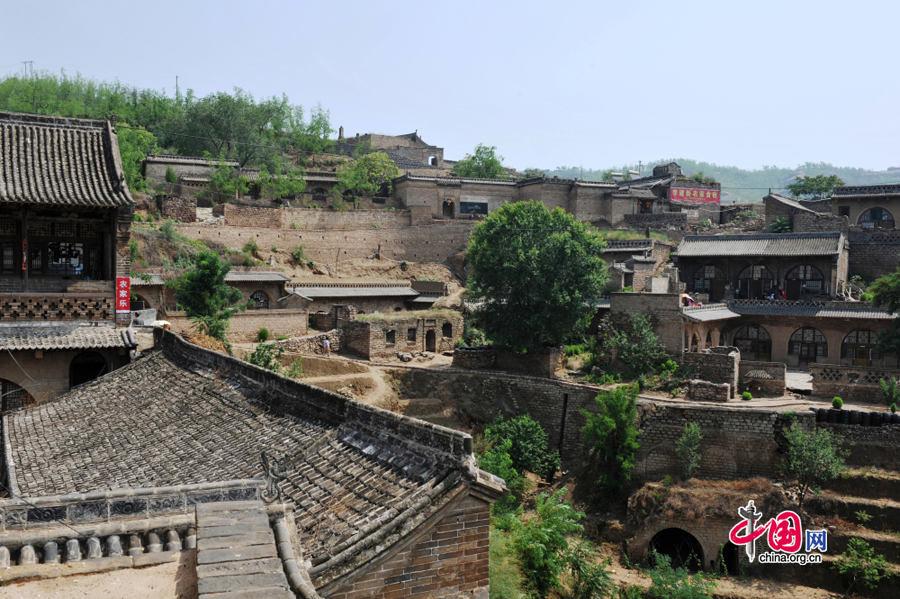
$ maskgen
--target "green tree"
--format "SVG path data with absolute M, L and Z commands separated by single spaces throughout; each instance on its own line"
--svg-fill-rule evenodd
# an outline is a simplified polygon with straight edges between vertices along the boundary
M 150 132 L 141 127 L 131 127 L 126 123 L 120 123 L 116 128 L 123 169 L 128 187 L 132 191 L 146 191 L 148 186 L 141 173 L 141 164 L 148 154 L 158 152 L 157 137 Z
M 478 144 L 475 149 L 474 154 L 468 154 L 454 165 L 450 172 L 455 176 L 463 178 L 477 178 L 496 179 L 507 178 L 507 173 L 502 163 L 504 158 L 496 154 L 496 147 Z
M 207 184 L 208 192 L 204 192 L 212 195 L 213 203 L 225 203 L 232 199 L 241 197 L 249 193 L 251 181 L 248 175 L 239 172 L 232 164 L 223 158 L 214 159 L 207 157 L 208 163 L 215 168 Z
M 676 450 L 685 478 L 690 478 L 695 470 L 699 467 L 701 459 L 700 445 L 703 437 L 702 436 L 700 426 L 696 423 L 687 423 L 681 436 L 676 443 Z
M 573 599 L 599 599 L 617 597 L 616 586 L 603 563 L 597 563 L 597 552 L 588 541 L 581 539 L 570 547 L 566 557 L 570 578 L 571 595 Z
M 636 375 L 645 374 L 667 360 L 669 355 L 653 329 L 650 315 L 631 314 L 629 326 L 626 330 L 613 331 L 603 342 L 600 360 L 611 364 L 615 359 L 626 365 L 629 372 Z
M 877 279 L 867 290 L 872 296 L 872 302 L 875 307 L 884 308 L 891 313 L 900 313 L 900 267 L 892 273 Z M 900 318 L 895 318 L 891 326 L 880 331 L 878 335 L 878 350 L 883 354 L 900 355 Z
M 520 512 L 519 497 L 523 493 L 525 480 L 514 467 L 510 453 L 512 446 L 512 440 L 495 440 L 488 449 L 478 459 L 479 468 L 503 479 L 509 492 L 491 505 L 491 513 L 494 518 L 499 518 Z
M 224 341 L 229 319 L 238 308 L 232 307 L 242 299 L 241 291 L 225 284 L 225 278 L 230 270 L 230 264 L 222 260 L 213 252 L 205 250 L 199 252 L 195 259 L 194 268 L 166 284 L 176 290 L 175 296 L 180 308 L 184 310 L 189 318 L 198 319 L 197 322 L 207 329 L 207 334 Z
M 795 423 L 784 432 L 789 447 L 782 462 L 782 470 L 787 478 L 797 480 L 800 488 L 798 503 L 801 506 L 810 488 L 835 479 L 845 470 L 844 459 L 848 452 L 839 449 L 839 440 L 822 428 L 808 433 Z
M 817 175 L 813 176 L 801 176 L 797 177 L 796 182 L 785 186 L 792 196 L 799 198 L 813 200 L 823 199 L 831 196 L 836 187 L 844 185 L 844 181 L 837 175 Z
M 331 138 L 334 132 L 330 120 L 330 112 L 324 109 L 320 103 L 310 110 L 308 123 L 304 119 L 302 106 L 293 107 L 290 117 L 294 148 L 301 154 L 301 160 L 306 161 L 310 155 L 329 152 L 334 149 L 334 142 Z
M 602 392 L 595 397 L 598 413 L 592 413 L 582 408 L 578 410 L 586 420 L 586 424 L 581 430 L 582 437 L 589 447 L 589 453 L 597 462 L 596 466 L 601 471 L 597 482 L 603 491 L 613 494 L 621 493 L 631 477 L 636 454 L 640 447 L 638 440 L 640 433 L 636 425 L 637 417 L 636 405 L 637 389 L 630 385 L 623 385 L 612 390 Z
M 514 468 L 519 472 L 528 471 L 544 476 L 552 474 L 560 468 L 560 458 L 558 452 L 549 450 L 548 435 L 537 421 L 526 414 L 504 421 L 501 416 L 492 424 L 487 426 L 485 430 L 485 439 L 491 443 L 497 443 L 510 442 L 509 453 Z
M 334 189 L 336 193 L 347 193 L 355 197 L 374 196 L 383 193 L 389 196 L 392 192 L 392 180 L 400 175 L 400 171 L 386 153 L 380 152 L 372 152 L 346 163 L 339 167 L 336 176 L 338 182 Z
M 770 230 L 774 233 L 790 233 L 792 230 L 792 226 L 789 220 L 785 217 L 776 217 L 770 225 Z
M 845 596 L 849 596 L 854 587 L 859 583 L 873 591 L 879 582 L 890 574 L 890 565 L 883 555 L 875 555 L 874 549 L 864 540 L 853 536 L 848 542 L 847 548 L 831 566 L 850 582 Z
M 526 168 L 524 173 L 527 178 L 546 177 L 545 173 L 542 169 L 534 168 Z
M 282 160 L 276 160 L 274 169 L 271 173 L 266 166 L 261 169 L 257 182 L 262 196 L 267 198 L 278 199 L 288 197 L 294 197 L 302 193 L 307 186 L 303 171 L 297 168 L 293 168 L 290 164 Z
M 536 498 L 534 516 L 523 523 L 514 541 L 514 546 L 521 558 L 522 566 L 531 586 L 539 597 L 546 597 L 550 590 L 560 586 L 559 577 L 566 565 L 566 553 L 569 547 L 567 535 L 582 532 L 584 528 L 577 522 L 585 515 L 575 510 L 570 503 L 563 500 L 566 490 L 563 488 L 551 495 L 541 494 Z
M 672 568 L 670 557 L 653 551 L 652 560 L 656 566 L 648 572 L 651 579 L 651 585 L 647 592 L 647 597 L 651 599 L 712 599 L 717 584 L 701 572 L 693 576 L 684 568 Z
M 274 372 L 279 372 L 281 369 L 281 356 L 284 351 L 284 347 L 273 342 L 271 343 L 259 343 L 253 351 L 245 357 L 246 361 L 252 364 Z
M 531 201 L 507 204 L 478 223 L 471 236 L 467 256 L 472 272 L 467 285 L 469 300 L 482 303 L 475 316 L 489 338 L 499 345 L 518 351 L 538 348 L 545 343 L 558 345 L 583 333 L 594 313 L 591 304 L 599 298 L 608 279 L 605 263 L 599 256 L 605 242 L 596 232 L 560 208 L 549 211 L 542 204 Z

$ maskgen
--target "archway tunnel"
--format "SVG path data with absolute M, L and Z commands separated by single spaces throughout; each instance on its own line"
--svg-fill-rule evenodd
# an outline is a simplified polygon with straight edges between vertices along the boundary
M 697 572 L 704 569 L 704 556 L 703 549 L 699 541 L 693 535 L 679 528 L 668 528 L 657 533 L 651 540 L 649 546 L 649 552 L 652 557 L 654 552 L 670 557 L 672 568 L 684 568 L 692 572 Z

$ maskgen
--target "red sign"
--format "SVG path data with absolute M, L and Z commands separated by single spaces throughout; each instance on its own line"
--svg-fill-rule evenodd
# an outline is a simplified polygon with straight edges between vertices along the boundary
M 675 188 L 670 188 L 670 200 L 675 201 L 698 203 L 711 203 L 720 204 L 720 190 L 695 189 Z
M 116 313 L 126 313 L 130 312 L 130 297 L 131 293 L 130 288 L 130 277 L 116 277 Z

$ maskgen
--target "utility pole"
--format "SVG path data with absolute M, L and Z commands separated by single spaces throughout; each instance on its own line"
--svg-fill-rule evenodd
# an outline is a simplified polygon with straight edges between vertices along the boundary
M 642 176 L 642 163 L 643 162 L 639 161 L 639 177 Z
M 30 72 L 30 76 L 33 77 L 33 61 L 22 61 L 23 67 L 23 75 L 27 77 L 29 76 L 29 70 Z

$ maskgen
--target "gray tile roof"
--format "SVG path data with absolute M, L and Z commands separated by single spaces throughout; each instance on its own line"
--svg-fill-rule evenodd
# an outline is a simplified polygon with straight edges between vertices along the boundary
M 852 186 L 843 186 L 835 188 L 832 196 L 837 199 L 860 197 L 895 196 L 900 194 L 900 184 L 892 184 L 890 185 Z
M 695 323 L 722 320 L 741 317 L 740 315 L 730 310 L 727 304 L 708 304 L 710 305 L 686 307 L 682 308 L 682 314 L 688 320 Z
M 145 280 L 139 277 L 132 277 L 131 283 L 132 287 L 137 286 L 159 286 L 164 285 L 165 282 L 161 275 L 156 273 L 151 273 L 153 274 L 149 274 L 150 278 L 149 280 Z
M 82 206 L 115 207 L 135 204 L 126 186 L 116 134 L 108 121 L 87 120 L 0 112 L 0 202 L 65 206 Z
M 283 477 L 277 482 L 287 507 L 296 511 L 296 533 L 306 559 L 312 560 L 313 582 L 317 587 L 391 551 L 413 528 L 483 480 L 476 466 L 469 435 L 382 410 L 192 345 L 172 333 L 158 329 L 154 332 L 157 349 L 124 367 L 53 400 L 7 414 L 4 419 L 12 490 L 25 497 L 131 488 L 165 486 L 266 477 L 260 458 L 263 451 L 280 463 Z
M 281 272 L 267 271 L 235 271 L 231 270 L 226 276 L 226 282 L 274 282 L 289 281 L 290 278 Z
M 773 200 L 800 211 L 814 213 L 816 212 L 804 206 L 795 200 L 778 194 L 772 193 L 765 196 L 764 200 L 769 199 Z
M 895 316 L 885 310 L 874 308 L 868 303 L 857 305 L 853 302 L 839 302 L 846 305 L 834 305 L 838 302 L 825 303 L 813 302 L 807 302 L 751 300 L 731 300 L 727 302 L 729 310 L 741 315 L 780 316 L 790 316 L 863 319 L 892 320 Z
M 118 329 L 108 326 L 95 327 L 91 326 L 69 325 L 36 326 L 22 325 L 8 326 L 4 325 L 0 327 L 0 351 L 35 350 L 56 350 L 114 348 L 133 348 L 137 346 L 133 331 L 129 329 Z
M 726 257 L 749 256 L 832 256 L 840 253 L 844 246 L 844 235 L 839 232 L 823 233 L 763 234 L 738 235 L 686 236 L 678 247 L 675 254 L 679 257 Z
M 439 300 L 444 296 L 440 295 L 420 295 L 418 296 L 406 301 L 409 301 L 414 303 L 433 304 Z
M 209 159 L 202 157 L 179 156 L 175 155 L 157 154 L 151 154 L 146 157 L 144 161 L 150 163 L 175 164 L 182 164 L 207 166 L 228 165 L 239 169 L 239 162 L 235 160 L 225 160 Z
M 343 286 L 308 286 L 298 285 L 293 288 L 293 293 L 310 299 L 321 298 L 383 297 L 415 297 L 420 295 L 408 285 L 393 285 L 361 284 L 363 285 Z
M 632 252 L 636 250 L 652 250 L 654 239 L 635 239 L 633 240 L 606 240 L 606 245 L 603 251 L 606 252 Z

